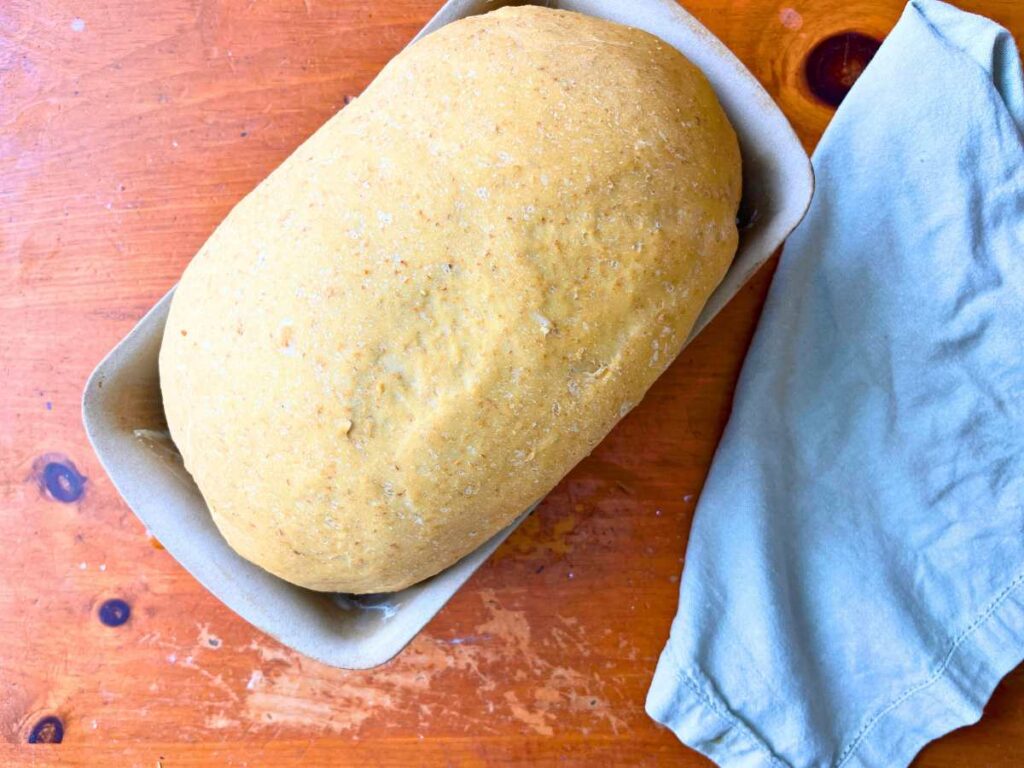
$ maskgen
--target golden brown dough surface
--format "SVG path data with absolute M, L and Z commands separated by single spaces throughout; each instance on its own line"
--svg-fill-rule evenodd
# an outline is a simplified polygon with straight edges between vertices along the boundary
M 731 261 L 737 242 L 735 219 L 742 181 L 735 135 L 703 75 L 676 50 L 646 33 L 576 14 L 526 7 L 505 9 L 448 25 L 398 55 L 360 97 L 328 122 L 234 209 L 189 265 L 174 298 L 160 356 L 161 384 L 170 431 L 225 538 L 238 553 L 286 580 L 318 590 L 373 592 L 399 589 L 442 570 L 483 542 L 547 492 L 633 407 L 678 352 L 704 303 Z

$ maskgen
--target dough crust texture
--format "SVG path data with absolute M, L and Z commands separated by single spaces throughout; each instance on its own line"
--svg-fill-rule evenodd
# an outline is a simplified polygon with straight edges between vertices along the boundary
M 160 354 L 161 384 L 169 429 L 221 532 L 237 553 L 287 581 L 316 590 L 361 593 L 398 590 L 437 573 L 477 547 L 545 494 L 623 418 L 676 356 L 709 295 L 722 278 L 738 246 L 735 219 L 741 191 L 740 157 L 735 134 L 705 77 L 675 49 L 647 33 L 578 14 L 527 6 L 500 10 L 450 24 L 401 52 L 360 96 L 323 126 L 234 208 L 190 263 L 174 296 Z

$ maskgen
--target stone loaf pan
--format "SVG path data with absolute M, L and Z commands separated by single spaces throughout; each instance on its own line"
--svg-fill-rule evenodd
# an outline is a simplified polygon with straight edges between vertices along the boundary
M 329 665 L 357 669 L 380 665 L 395 655 L 420 631 L 530 511 L 451 567 L 429 579 L 396 593 L 370 596 L 331 595 L 304 590 L 274 576 L 236 555 L 221 537 L 166 431 L 156 362 L 172 293 L 167 293 L 97 367 L 87 383 L 83 400 L 83 423 L 99 459 L 128 505 L 171 555 L 229 608 L 286 646 Z M 680 50 L 706 74 L 738 134 L 744 165 L 744 197 L 740 243 L 734 262 L 700 315 L 690 338 L 701 330 L 771 255 L 800 221 L 811 201 L 813 178 L 809 160 L 783 114 L 747 69 L 716 38 L 672 0 L 566 0 L 541 4 L 604 18 L 649 31 Z M 419 34 L 417 38 L 462 17 L 486 12 L 505 4 L 491 0 L 449 0 Z

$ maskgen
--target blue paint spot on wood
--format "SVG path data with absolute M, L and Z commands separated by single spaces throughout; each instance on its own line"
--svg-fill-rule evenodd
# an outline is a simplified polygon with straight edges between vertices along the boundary
M 125 600 L 114 598 L 106 601 L 99 607 L 99 617 L 102 623 L 111 627 L 117 627 L 123 625 L 129 620 L 131 613 L 131 607 Z
M 43 467 L 43 483 L 47 492 L 52 498 L 65 503 L 70 503 L 78 500 L 82 495 L 86 478 L 78 473 L 77 469 L 69 462 L 50 461 Z
M 60 718 L 50 715 L 42 718 L 34 724 L 27 738 L 28 743 L 61 743 L 64 735 L 64 726 Z
M 47 453 L 36 458 L 32 464 L 32 474 L 27 479 L 36 483 L 41 493 L 50 499 L 64 503 L 72 503 L 78 501 L 83 495 L 87 478 L 78 471 L 75 465 L 66 455 L 58 453 Z

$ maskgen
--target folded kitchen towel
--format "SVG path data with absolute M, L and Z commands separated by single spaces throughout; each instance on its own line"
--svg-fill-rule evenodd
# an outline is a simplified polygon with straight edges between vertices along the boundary
M 1019 55 L 1010 34 L 994 23 L 933 0 L 914 0 L 836 114 L 812 158 L 818 185 L 810 213 L 786 246 L 738 386 L 734 408 L 697 509 L 682 580 L 679 610 L 646 702 L 650 715 L 722 766 L 906 766 L 927 741 L 978 719 L 997 681 L 1024 658 L 1024 92 Z

